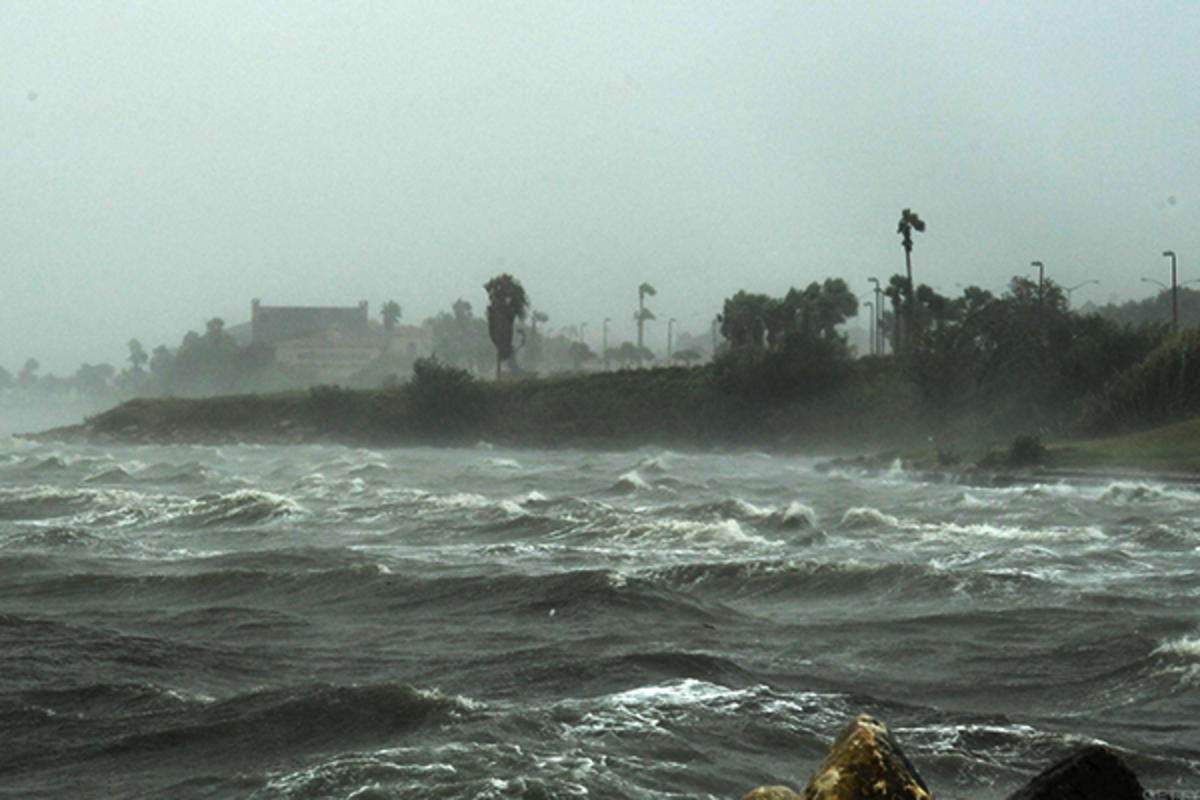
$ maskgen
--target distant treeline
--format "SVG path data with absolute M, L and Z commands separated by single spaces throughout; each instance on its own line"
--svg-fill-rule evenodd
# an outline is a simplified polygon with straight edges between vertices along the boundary
M 822 439 L 821 426 L 854 426 L 875 434 L 1000 441 L 1025 432 L 1051 436 L 1079 430 L 1118 430 L 1195 414 L 1200 380 L 1193 356 L 1200 342 L 1193 324 L 1200 319 L 1200 291 L 1179 289 L 1180 333 L 1172 336 L 1170 292 L 1145 301 L 1071 311 L 1066 291 L 1054 281 L 1015 277 L 999 295 L 974 286 L 951 298 L 897 275 L 882 293 L 890 302 L 879 317 L 880 335 L 892 354 L 858 357 L 843 332 L 846 321 L 859 313 L 858 299 L 842 279 L 830 278 L 776 297 L 742 291 L 727 299 L 717 322 L 721 342 L 711 363 L 693 366 L 708 355 L 695 346 L 675 350 L 673 369 L 627 369 L 660 363 L 649 349 L 625 342 L 596 355 L 572 326 L 548 334 L 548 316 L 532 310 L 511 347 L 509 376 L 607 374 L 599 383 L 557 382 L 553 391 L 538 387 L 546 381 L 508 380 L 484 391 L 479 376 L 489 375 L 498 357 L 486 318 L 475 316 L 466 300 L 429 319 L 436 357 L 420 359 L 387 353 L 339 387 L 320 386 L 316 374 L 277 363 L 267 346 L 239 343 L 216 318 L 201 333 L 189 332 L 174 350 L 161 345 L 148 354 L 137 339 L 129 342 L 128 364 L 120 371 L 109 365 L 84 365 L 71 377 L 40 376 L 37 360 L 31 358 L 15 376 L 0 368 L 0 392 L 14 398 L 74 398 L 100 409 L 131 397 L 189 397 L 310 390 L 314 408 L 354 410 L 347 389 L 404 389 L 407 411 L 384 425 L 411 437 L 467 437 L 498 430 L 524 440 L 543 440 L 547 431 L 565 439 L 627 438 L 632 441 L 654 429 L 667 439 Z M 643 322 L 653 317 L 642 305 L 636 314 Z M 400 315 L 398 306 L 390 310 L 392 325 Z

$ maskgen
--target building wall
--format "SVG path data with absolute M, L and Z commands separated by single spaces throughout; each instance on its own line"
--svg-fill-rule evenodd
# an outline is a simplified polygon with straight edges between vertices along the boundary
M 377 345 L 367 342 L 333 343 L 325 341 L 307 339 L 276 343 L 274 347 L 276 361 L 281 364 L 314 370 L 321 381 L 343 381 L 379 357 L 380 349 Z
M 398 356 L 414 359 L 426 358 L 433 355 L 433 331 L 431 326 L 398 325 L 393 331 L 391 338 L 387 345 L 387 351 Z
M 264 306 L 256 298 L 252 303 L 251 313 L 252 343 L 272 345 L 281 342 L 320 338 L 329 339 L 334 332 L 342 339 L 360 338 L 365 339 L 370 335 L 367 301 L 360 302 L 357 307 L 320 307 Z

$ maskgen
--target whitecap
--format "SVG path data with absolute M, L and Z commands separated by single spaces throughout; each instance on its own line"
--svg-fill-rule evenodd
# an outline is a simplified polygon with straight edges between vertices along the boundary
M 786 506 L 773 510 L 769 516 L 769 520 L 777 527 L 790 530 L 808 528 L 816 526 L 817 516 L 814 509 L 797 501 L 793 501 Z
M 646 482 L 636 470 L 620 475 L 611 488 L 612 492 L 631 493 L 651 490 L 651 486 Z
M 900 519 L 884 513 L 872 507 L 855 507 L 847 510 L 844 514 L 839 524 L 840 528 L 856 530 L 881 527 L 896 528 L 901 527 Z
M 523 506 L 535 506 L 548 504 L 549 500 L 544 494 L 536 490 L 532 490 L 516 501 Z
M 1153 651 L 1151 655 L 1162 655 L 1177 656 L 1192 659 L 1200 659 L 1200 636 L 1185 636 L 1162 644 Z

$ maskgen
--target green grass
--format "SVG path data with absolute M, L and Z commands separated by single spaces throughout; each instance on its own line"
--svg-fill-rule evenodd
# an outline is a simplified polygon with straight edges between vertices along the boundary
M 1139 469 L 1184 472 L 1200 472 L 1200 418 L 1128 435 L 1058 444 L 1049 448 L 1051 464 L 1056 467 L 1072 468 L 1121 467 Z

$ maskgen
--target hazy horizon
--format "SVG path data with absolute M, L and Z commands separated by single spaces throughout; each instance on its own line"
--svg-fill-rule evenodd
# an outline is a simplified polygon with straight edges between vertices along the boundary
M 1171 279 L 1165 249 L 1178 253 L 1180 283 L 1200 278 L 1200 161 L 1197 156 L 1200 5 L 1162 2 L 1138 5 L 1008 3 L 995 7 L 953 2 L 836 4 L 831 2 L 520 4 L 321 3 L 243 4 L 217 0 L 201 5 L 13 3 L 0 32 L 4 149 L 0 249 L 4 270 L 0 365 L 14 372 L 31 356 L 48 372 L 70 374 L 83 362 L 123 365 L 128 339 L 171 346 L 216 315 L 231 325 L 248 320 L 251 298 L 270 305 L 337 305 L 401 303 L 404 323 L 418 323 L 464 297 L 482 315 L 485 280 L 504 270 L 519 278 L 552 328 L 585 323 L 594 348 L 608 316 L 613 343 L 633 338 L 638 284 L 653 283 L 651 341 L 664 340 L 670 317 L 685 331 L 703 333 L 724 299 L 740 289 L 775 294 L 835 275 L 861 294 L 905 267 L 895 223 L 906 206 L 927 220 L 914 251 L 914 278 L 951 295 L 970 283 L 998 291 L 1036 260 L 1064 287 L 1099 278 L 1074 293 L 1075 304 L 1145 298 Z

